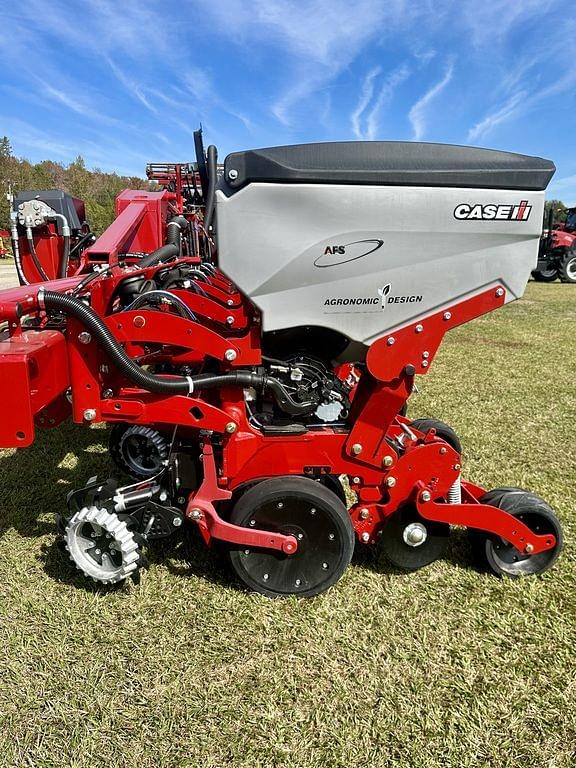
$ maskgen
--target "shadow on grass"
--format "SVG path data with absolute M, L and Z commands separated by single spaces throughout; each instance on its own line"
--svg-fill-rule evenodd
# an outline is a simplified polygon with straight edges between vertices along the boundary
M 12 527 L 23 537 L 33 537 L 56 534 L 55 515 L 65 510 L 67 493 L 84 485 L 89 478 L 95 475 L 104 478 L 116 473 L 107 451 L 108 433 L 106 429 L 88 429 L 83 426 L 67 423 L 52 431 L 38 431 L 35 443 L 29 448 L 0 455 L 0 538 Z M 198 531 L 193 526 L 186 526 L 180 535 L 156 542 L 146 551 L 146 558 L 152 564 L 162 564 L 170 573 L 180 576 L 194 576 L 216 584 L 229 586 L 234 580 L 226 561 L 225 548 L 217 545 L 211 548 L 206 547 Z M 69 560 L 67 552 L 56 542 L 42 547 L 42 556 L 45 572 L 59 582 L 92 592 L 105 594 L 119 587 L 107 587 L 89 581 L 77 571 Z M 401 576 L 408 572 L 387 563 L 378 546 L 372 547 L 357 545 L 354 557 L 354 564 L 380 573 Z M 453 530 L 444 558 L 459 568 L 471 568 L 473 561 L 465 533 Z

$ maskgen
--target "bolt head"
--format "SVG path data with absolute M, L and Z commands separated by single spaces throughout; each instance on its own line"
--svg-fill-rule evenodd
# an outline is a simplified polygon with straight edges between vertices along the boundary
M 234 361 L 237 357 L 237 352 L 233 349 L 227 349 L 225 353 L 225 359 L 230 362 Z
M 85 344 L 85 345 L 90 343 L 92 339 L 91 334 L 86 331 L 82 331 L 82 332 L 78 334 L 78 340 L 81 344 Z
M 423 330 L 423 326 L 422 324 L 418 324 L 415 328 L 415 332 L 417 333 L 421 333 Z
M 362 533 L 360 538 L 363 543 L 367 543 L 370 539 L 370 534 L 366 531 Z
M 392 477 L 388 477 L 386 480 L 386 486 L 391 488 L 395 486 L 397 481 L 396 482 L 396 478 Z
M 237 428 L 237 425 L 233 422 L 228 422 L 225 427 L 225 429 L 228 434 L 232 434 L 236 432 Z
M 102 395 L 104 399 L 108 399 L 113 397 L 113 390 L 109 389 L 104 389 Z
M 383 457 L 382 463 L 384 467 L 391 467 L 393 464 L 394 460 L 392 456 L 388 455 L 387 455 Z
M 421 364 L 423 368 L 427 368 L 429 364 L 427 360 L 423 360 Z
M 428 351 L 424 351 L 422 354 L 422 356 L 424 359 L 428 359 L 429 357 L 429 353 Z
M 368 519 L 369 515 L 369 511 L 368 508 L 362 508 L 359 514 L 361 519 L 364 520 Z
M 136 328 L 141 328 L 145 326 L 146 321 L 144 317 L 140 315 L 138 315 L 134 317 L 133 324 Z
M 228 173 L 228 178 L 233 181 L 237 179 L 238 177 L 238 171 L 235 169 L 230 169 Z
M 301 581 L 300 579 L 296 579 L 295 582 L 295 586 L 298 587 L 301 585 Z
M 429 491 L 425 490 L 421 492 L 420 498 L 422 502 L 429 502 L 431 499 L 431 495 Z
M 352 452 L 354 455 L 358 455 L 362 453 L 363 447 L 360 443 L 356 443 L 352 445 Z
M 193 520 L 197 521 L 201 519 L 202 517 L 202 513 L 200 509 L 196 508 L 194 508 L 193 510 L 192 508 L 190 515 Z
M 270 574 L 266 573 L 263 576 L 263 578 L 266 582 L 269 578 L 269 575 Z
M 452 315 L 451 312 L 448 311 L 443 314 L 443 319 L 446 321 L 450 319 L 451 319 Z
M 172 523 L 174 527 L 180 527 L 182 524 L 182 518 L 178 517 L 174 517 Z
M 94 420 L 95 419 L 97 414 L 95 409 L 86 409 L 83 414 L 84 419 L 89 422 Z
M 234 317 L 232 316 L 227 316 L 226 321 L 227 324 L 229 325 L 233 325 L 234 321 Z
M 504 295 L 504 291 L 502 288 L 498 288 L 496 291 L 496 295 L 497 297 L 501 297 Z
M 461 470 L 461 465 L 458 463 L 457 462 L 454 466 L 454 470 L 459 471 Z
M 395 338 L 393 337 L 388 337 L 387 341 L 387 345 L 391 346 L 394 345 L 395 341 Z
M 534 546 L 533 545 L 528 543 L 525 547 L 525 551 L 527 554 L 531 554 L 534 550 Z
M 361 478 L 357 476 L 355 476 L 352 478 L 353 484 L 360 484 L 361 480 Z

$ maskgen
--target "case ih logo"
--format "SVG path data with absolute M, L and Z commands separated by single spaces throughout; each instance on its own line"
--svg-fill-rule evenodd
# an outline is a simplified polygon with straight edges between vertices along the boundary
M 332 310 L 325 310 L 325 312 L 336 313 L 350 312 L 360 308 L 361 311 L 376 312 L 386 309 L 387 304 L 421 303 L 424 296 L 415 294 L 411 295 L 390 296 L 392 285 L 389 283 L 377 289 L 378 297 L 356 297 L 334 298 L 327 298 L 324 303 L 324 307 L 346 307 L 346 309 Z M 376 307 L 380 306 L 380 310 Z
M 468 204 L 459 204 L 454 211 L 454 217 L 459 220 L 505 220 L 528 221 L 533 206 L 528 205 L 528 201 L 522 201 L 517 205 L 503 205 L 489 204 L 485 205 L 479 204 L 472 205 Z

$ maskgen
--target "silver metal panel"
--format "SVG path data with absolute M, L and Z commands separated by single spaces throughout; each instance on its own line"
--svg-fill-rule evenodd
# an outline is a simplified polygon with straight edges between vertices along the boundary
M 263 311 L 265 331 L 304 325 L 317 325 L 334 329 L 357 341 L 368 343 L 398 326 L 445 307 L 501 282 L 506 286 L 508 302 L 521 296 L 536 262 L 545 193 L 486 189 L 475 189 L 267 183 L 251 184 L 228 198 L 220 191 L 216 192 L 220 266 Z M 455 210 L 462 205 L 475 216 L 514 216 L 520 219 L 455 218 Z M 527 208 L 518 209 L 522 201 L 527 201 Z M 499 208 L 473 208 L 479 205 Z

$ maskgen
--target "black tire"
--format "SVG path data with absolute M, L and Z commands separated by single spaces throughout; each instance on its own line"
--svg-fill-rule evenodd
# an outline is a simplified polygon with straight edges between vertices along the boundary
M 116 466 L 124 473 L 137 479 L 147 479 L 154 476 L 162 469 L 163 463 L 169 455 L 169 443 L 157 430 L 141 425 L 131 425 L 124 423 L 116 423 L 111 429 L 109 441 L 109 452 Z M 131 440 L 138 440 L 142 446 L 147 446 L 145 453 L 139 457 L 131 446 Z
M 571 248 L 564 257 L 560 265 L 559 271 L 559 275 L 561 282 L 575 284 L 576 282 L 576 248 Z
M 460 454 L 462 453 L 462 447 L 460 439 L 454 430 L 447 424 L 439 420 L 426 418 L 413 420 L 411 424 L 417 430 L 425 433 L 429 432 L 432 428 L 436 430 L 437 435 L 444 440 Z
M 383 553 L 389 562 L 396 567 L 405 571 L 415 571 L 430 564 L 442 556 L 449 540 L 450 528 L 448 524 L 431 521 L 423 519 L 411 503 L 394 512 L 383 526 L 380 546 Z M 404 534 L 408 527 L 415 524 L 425 531 L 426 537 L 422 544 L 410 545 Z
M 245 492 L 232 509 L 230 520 L 233 524 L 246 527 L 255 519 L 256 527 L 299 537 L 298 550 L 293 556 L 270 550 L 231 546 L 229 553 L 230 564 L 240 581 L 251 590 L 275 598 L 293 595 L 309 597 L 321 593 L 338 581 L 349 564 L 354 550 L 355 536 L 350 516 L 344 505 L 336 495 L 321 484 L 311 479 L 302 477 L 279 477 L 262 481 Z
M 522 520 L 531 530 L 540 534 L 552 533 L 556 539 L 555 547 L 535 555 L 520 554 L 513 546 L 497 536 L 490 535 L 483 531 L 470 529 L 469 533 L 473 551 L 480 565 L 501 577 L 516 578 L 523 576 L 540 574 L 550 569 L 558 558 L 563 544 L 563 535 L 560 522 L 551 507 L 537 495 L 517 488 L 508 487 L 491 490 L 480 499 L 480 503 L 495 506 Z
M 559 276 L 558 270 L 554 268 L 546 270 L 536 270 L 532 272 L 532 276 L 535 281 L 547 283 L 554 282 Z

